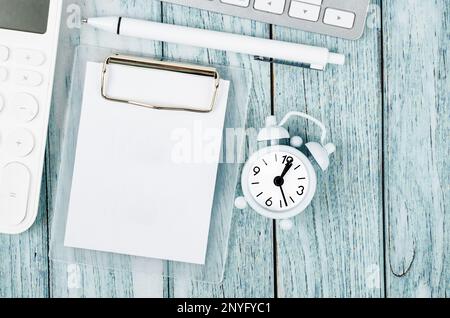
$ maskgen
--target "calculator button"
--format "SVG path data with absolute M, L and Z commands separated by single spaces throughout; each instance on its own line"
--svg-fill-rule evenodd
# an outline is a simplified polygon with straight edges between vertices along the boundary
M 29 86 L 39 86 L 43 81 L 42 75 L 39 73 L 34 71 L 22 70 L 18 70 L 15 74 L 15 78 L 16 82 L 18 85 Z
M 29 122 L 33 120 L 37 115 L 39 110 L 39 106 L 37 101 L 32 95 L 25 93 L 19 93 L 14 96 L 12 100 L 12 105 L 17 118 L 24 122 Z
M 250 0 L 220 0 L 220 2 L 227 4 L 243 7 L 248 7 L 250 2 Z
M 7 148 L 13 156 L 21 157 L 25 157 L 29 155 L 33 151 L 34 147 L 34 138 L 32 134 L 28 130 L 24 129 L 21 129 L 16 131 L 9 136 L 6 141 L 6 146 Z
M 286 0 L 255 0 L 254 8 L 261 11 L 270 12 L 268 13 L 282 14 L 284 11 L 285 4 Z
M 9 58 L 9 49 L 5 46 L 1 46 L 0 44 L 0 61 L 2 61 L 3 62 L 8 60 Z
M 32 50 L 19 49 L 19 50 L 14 51 L 14 58 L 17 63 L 20 64 L 32 66 L 40 66 L 45 63 L 45 58 L 44 54 L 38 51 Z
M 352 12 L 344 11 L 328 8 L 325 12 L 324 19 L 324 23 L 327 24 L 344 28 L 350 29 L 353 27 L 355 19 L 355 14 Z
M 0 112 L 2 111 L 5 103 L 3 96 L 0 94 Z
M 0 82 L 3 82 L 7 80 L 8 78 L 8 71 L 5 67 L 1 67 L 0 65 Z
M 313 21 L 318 21 L 320 13 L 321 7 L 319 6 L 305 3 L 296 1 L 292 1 L 291 6 L 289 12 L 289 16 L 300 19 L 304 20 Z
M 0 173 L 1 177 L 0 182 L 0 223 L 10 225 L 19 225 L 25 219 L 27 212 L 28 201 L 31 177 L 27 167 L 20 163 L 10 163 L 4 167 Z

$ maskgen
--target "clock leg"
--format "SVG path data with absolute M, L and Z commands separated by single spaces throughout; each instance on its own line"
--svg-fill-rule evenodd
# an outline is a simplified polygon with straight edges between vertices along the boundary
M 238 197 L 237 199 L 236 197 L 235 203 L 235 207 L 238 209 L 242 210 L 246 209 L 248 205 L 247 202 L 244 197 Z
M 280 223 L 280 228 L 285 231 L 289 231 L 292 230 L 293 226 L 293 221 L 289 219 L 284 219 L 286 220 L 281 220 Z

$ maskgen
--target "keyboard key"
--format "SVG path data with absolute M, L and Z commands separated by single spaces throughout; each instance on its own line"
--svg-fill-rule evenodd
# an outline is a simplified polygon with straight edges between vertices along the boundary
M 26 123 L 32 121 L 37 115 L 39 110 L 39 106 L 37 101 L 32 95 L 25 93 L 20 93 L 13 96 L 12 103 L 16 117 L 21 121 Z
M 321 7 L 319 6 L 296 1 L 292 1 L 291 6 L 289 12 L 289 16 L 300 19 L 305 20 L 317 22 L 319 18 Z
M 276 14 L 282 14 L 284 11 L 285 3 L 287 2 L 284 0 L 255 0 L 254 7 L 254 8 L 258 10 Z
M 0 173 L 1 176 L 0 181 L 0 223 L 8 225 L 18 225 L 23 222 L 27 214 L 27 210 L 29 191 L 31 179 L 30 173 L 27 167 L 20 163 L 11 163 L 5 166 Z
M 18 157 L 25 157 L 29 155 L 33 151 L 34 147 L 34 138 L 32 133 L 25 129 L 21 129 L 16 131 L 9 136 L 6 141 L 6 146 L 11 155 Z
M 33 50 L 19 49 L 20 50 L 15 50 L 13 53 L 14 58 L 17 63 L 20 64 L 31 66 L 40 66 L 45 63 L 45 58 L 44 54 L 38 51 Z
M 248 7 L 250 2 L 250 0 L 220 0 L 220 2 L 227 4 L 243 7 Z
M 9 76 L 8 70 L 4 67 L 0 67 L 0 82 L 3 82 L 7 80 L 8 78 L 8 74 Z
M 18 85 L 29 86 L 38 86 L 42 84 L 43 79 L 41 74 L 37 72 L 25 70 L 18 70 L 15 74 L 15 80 Z
M 249 0 L 161 0 L 166 2 L 181 3 L 188 6 L 206 10 L 212 10 L 221 13 L 268 23 L 274 25 L 287 27 L 352 40 L 359 39 L 364 30 L 369 4 L 374 1 L 366 0 Z M 348 26 L 344 21 L 332 21 L 329 16 L 326 21 L 329 25 L 324 23 L 324 15 L 327 8 L 345 12 L 349 12 L 354 14 L 352 26 Z M 297 7 L 298 3 L 321 7 L 320 11 L 317 19 L 317 8 L 315 6 L 313 12 L 307 9 L 307 12 L 300 11 Z M 291 3 L 296 2 L 292 7 L 291 13 Z M 337 28 L 335 25 L 342 26 Z M 345 27 L 351 27 L 347 30 Z
M 320 6 L 322 4 L 323 0 L 302 0 L 300 1 L 306 3 Z
M 324 21 L 325 24 L 336 26 L 344 28 L 350 29 L 353 27 L 355 19 L 355 14 L 351 12 L 328 8 L 325 12 Z
M 5 46 L 0 45 L 0 61 L 4 62 L 8 60 L 9 58 L 9 49 Z

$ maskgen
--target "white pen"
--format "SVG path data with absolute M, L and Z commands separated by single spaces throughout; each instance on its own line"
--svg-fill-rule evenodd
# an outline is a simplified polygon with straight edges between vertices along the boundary
M 314 69 L 323 70 L 328 63 L 342 65 L 345 63 L 345 56 L 341 54 L 333 53 L 326 48 L 260 38 L 223 32 L 214 31 L 135 19 L 120 17 L 97 17 L 95 18 L 83 19 L 82 22 L 95 28 L 120 35 L 139 38 L 180 44 L 198 47 L 221 50 L 247 54 L 255 56 L 258 60 L 286 63 L 295 63 L 308 66 Z

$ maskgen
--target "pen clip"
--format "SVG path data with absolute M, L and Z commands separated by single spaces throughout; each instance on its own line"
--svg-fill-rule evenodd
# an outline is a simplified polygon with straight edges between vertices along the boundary
M 263 57 L 261 56 L 254 56 L 254 60 L 264 62 L 273 63 L 283 65 L 293 66 L 298 67 L 316 70 L 322 71 L 324 70 L 324 66 L 320 65 L 314 65 L 302 63 L 292 62 L 289 61 L 276 59 Z

